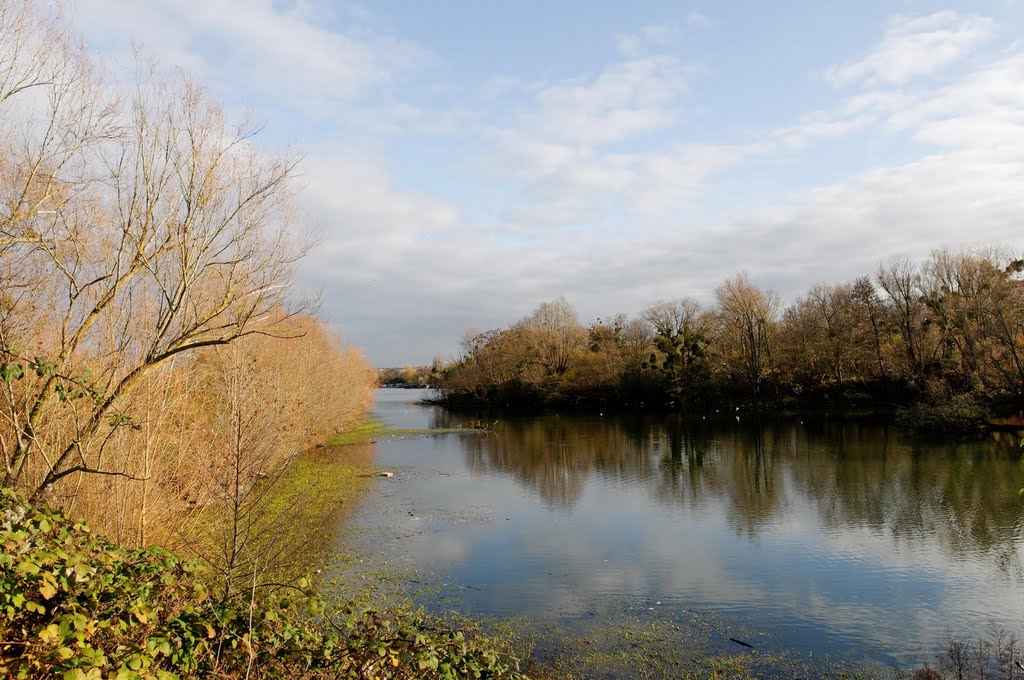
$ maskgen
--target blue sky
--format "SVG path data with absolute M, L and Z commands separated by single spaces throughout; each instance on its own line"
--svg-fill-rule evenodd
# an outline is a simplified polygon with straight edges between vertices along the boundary
M 658 300 L 690 295 L 709 302 L 717 285 L 740 269 L 788 301 L 819 281 L 837 282 L 874 271 L 883 257 L 924 257 L 935 247 L 986 244 L 1024 246 L 1024 2 L 691 3 L 644 0 L 621 2 L 418 2 L 390 0 L 361 4 L 315 0 L 79 0 L 73 16 L 88 42 L 114 69 L 131 68 L 133 43 L 167 67 L 181 67 L 205 81 L 234 113 L 267 123 L 261 141 L 270 149 L 292 146 L 303 153 L 300 202 L 321 244 L 300 268 L 302 285 L 323 291 L 322 314 L 379 366 L 429 362 L 432 356 L 454 357 L 466 329 L 498 327 L 524 316 L 541 302 L 565 295 L 585 321 L 618 313 L 635 314 Z

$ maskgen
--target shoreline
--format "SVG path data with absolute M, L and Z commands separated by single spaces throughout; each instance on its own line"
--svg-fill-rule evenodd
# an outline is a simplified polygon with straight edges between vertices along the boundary
M 481 400 L 453 399 L 442 395 L 434 398 L 425 397 L 420 403 L 443 408 L 455 414 L 482 416 L 482 420 L 494 419 L 495 415 L 506 414 L 518 416 L 569 415 L 573 416 L 610 415 L 625 417 L 654 417 L 677 416 L 686 422 L 727 421 L 737 417 L 769 422 L 808 418 L 814 419 L 871 422 L 895 426 L 925 435 L 970 436 L 1001 432 L 1024 434 L 1024 411 L 1016 410 L 996 411 L 981 416 L 942 412 L 946 405 L 934 407 L 919 403 L 908 406 L 889 404 L 822 404 L 810 405 L 754 404 L 747 402 L 728 402 L 716 407 L 700 408 L 682 408 L 669 404 L 625 403 L 578 401 L 574 403 L 541 401 L 498 404 Z

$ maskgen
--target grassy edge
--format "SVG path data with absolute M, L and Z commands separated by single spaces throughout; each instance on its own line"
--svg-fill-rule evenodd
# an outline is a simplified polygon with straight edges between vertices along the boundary
M 364 420 L 345 430 L 332 436 L 328 437 L 325 443 L 327 447 L 344 446 L 371 443 L 373 439 L 388 429 L 386 424 L 375 418 L 369 417 Z
M 302 536 L 301 541 L 295 545 L 281 571 L 274 574 L 276 580 L 287 582 L 316 572 L 345 551 L 336 544 L 339 526 L 357 508 L 364 497 L 371 491 L 372 475 L 375 469 L 369 447 L 325 448 L 321 447 L 304 451 L 286 468 L 270 490 L 265 511 L 267 516 L 287 520 L 289 536 Z
M 371 478 L 376 470 L 370 445 L 379 439 L 421 437 L 451 433 L 479 433 L 483 430 L 468 428 L 436 428 L 432 429 L 392 428 L 377 418 L 371 416 L 327 439 L 325 444 L 305 451 L 296 457 L 273 483 L 265 510 L 267 516 L 287 518 L 291 533 L 306 538 L 289 559 L 287 567 L 296 572 L 276 574 L 283 582 L 304 575 L 326 565 L 332 556 L 342 557 L 345 549 L 334 545 L 338 527 L 371 489 Z

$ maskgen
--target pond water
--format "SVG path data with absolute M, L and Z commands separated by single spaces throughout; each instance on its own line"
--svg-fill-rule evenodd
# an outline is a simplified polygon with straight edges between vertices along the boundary
M 374 542 L 381 563 L 408 569 L 453 589 L 446 604 L 466 613 L 582 622 L 599 628 L 626 609 L 663 617 L 693 620 L 695 611 L 714 616 L 724 635 L 735 628 L 752 640 L 805 654 L 847 656 L 889 664 L 914 664 L 933 659 L 947 632 L 977 634 L 993 623 L 1018 632 L 1024 610 L 1024 497 L 1024 467 L 1015 436 L 1006 434 L 969 442 L 927 440 L 882 424 L 817 418 L 761 421 L 742 413 L 708 420 L 655 416 L 498 416 L 488 432 L 413 438 L 383 438 L 374 445 L 376 465 L 396 472 L 395 478 L 378 480 L 378 490 L 351 521 L 365 529 L 386 528 L 397 540 Z M 469 419 L 419 402 L 423 391 L 378 389 L 376 415 L 395 428 L 453 427 Z

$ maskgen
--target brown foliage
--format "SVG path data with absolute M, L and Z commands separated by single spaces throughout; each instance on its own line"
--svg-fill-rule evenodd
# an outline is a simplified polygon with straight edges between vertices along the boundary
M 95 525 L 120 542 L 142 546 L 155 542 L 168 546 L 196 543 L 214 525 L 226 530 L 225 520 L 241 521 L 242 506 L 255 505 L 276 478 L 300 452 L 363 417 L 369 405 L 373 376 L 363 355 L 340 341 L 320 320 L 307 316 L 296 319 L 304 335 L 286 339 L 255 335 L 160 368 L 131 393 L 127 408 L 142 426 L 140 430 L 121 429 L 108 447 L 107 466 L 127 472 L 125 476 L 80 475 L 65 502 L 92 519 Z M 219 563 L 224 556 L 210 556 L 210 562 Z
M 208 525 L 216 504 L 244 505 L 303 448 L 364 415 L 373 379 L 361 354 L 341 343 L 292 291 L 293 266 L 311 245 L 302 234 L 293 202 L 296 158 L 288 154 L 270 155 L 254 146 L 255 126 L 232 122 L 208 90 L 186 77 L 165 78 L 142 65 L 128 88 L 118 85 L 93 62 L 58 10 L 40 0 L 0 0 L 0 362 L 0 451 L 4 465 L 2 483 L 86 516 L 118 541 L 137 546 L 188 534 L 200 518 Z
M 964 394 L 985 404 L 1024 399 L 1024 283 L 1019 279 L 1023 261 L 1009 253 L 990 248 L 954 252 L 937 250 L 921 267 L 907 260 L 893 260 L 881 266 L 875 280 L 865 276 L 850 283 L 817 285 L 781 313 L 777 294 L 754 285 L 744 273 L 729 279 L 716 290 L 716 307 L 704 309 L 692 298 L 656 303 L 635 320 L 621 315 L 583 327 L 565 300 L 542 304 L 534 314 L 508 328 L 468 335 L 462 356 L 447 369 L 443 386 L 453 400 L 579 404 L 597 398 L 606 403 L 668 403 L 697 406 L 717 400 L 783 401 L 807 399 L 859 401 L 884 393 L 888 405 L 897 399 L 942 404 Z

